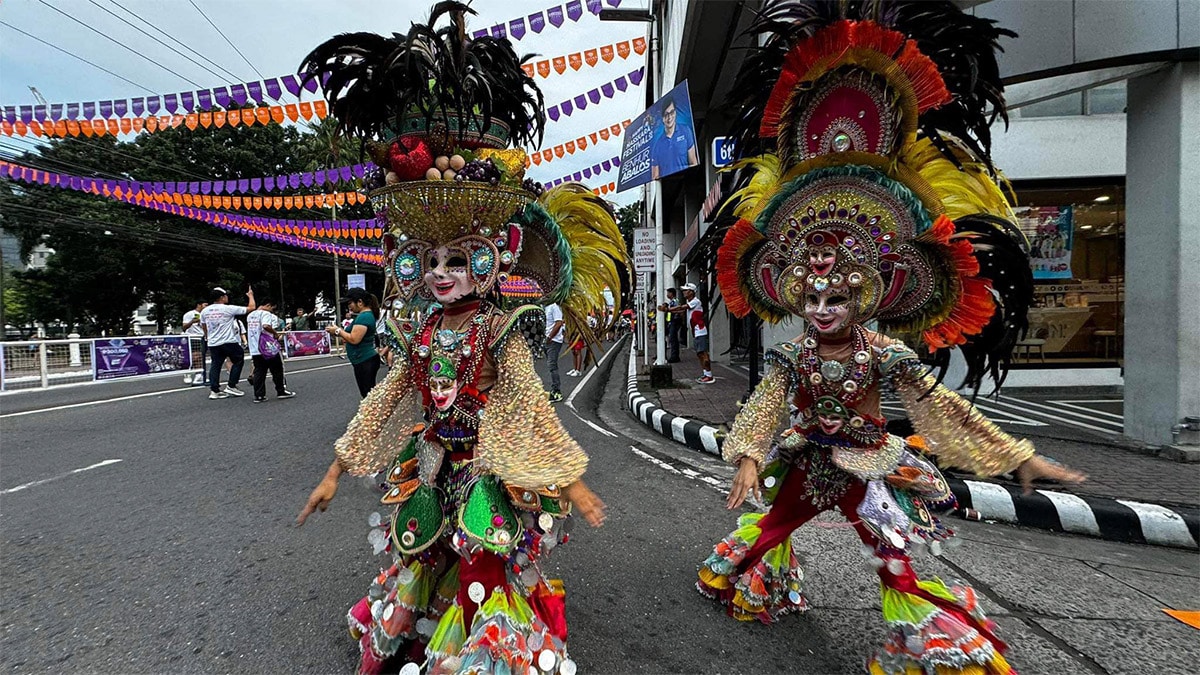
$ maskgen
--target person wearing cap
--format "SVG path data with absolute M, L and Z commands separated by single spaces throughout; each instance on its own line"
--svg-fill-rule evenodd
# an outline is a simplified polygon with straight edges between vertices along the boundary
M 361 397 L 365 398 L 376 382 L 381 362 L 375 343 L 377 317 L 380 315 L 378 298 L 361 288 L 350 288 L 346 295 L 348 310 L 355 315 L 346 329 L 332 323 L 326 329 L 330 334 L 343 340 L 346 345 L 346 357 L 352 366 Z
M 201 311 L 200 317 L 205 338 L 212 357 L 209 369 L 210 400 L 222 399 L 231 396 L 239 397 L 245 394 L 236 387 L 240 377 L 244 359 L 240 322 L 236 318 L 257 309 L 253 289 L 247 288 L 247 306 L 237 306 L 228 304 L 228 292 L 220 287 L 215 287 L 210 294 L 211 303 Z M 231 365 L 228 384 L 221 388 L 220 377 L 223 364 L 228 359 Z
M 208 350 L 200 315 L 204 308 L 208 306 L 208 301 L 198 301 L 193 310 L 190 310 L 183 315 L 182 324 L 183 332 L 191 339 L 200 341 L 201 351 L 199 372 L 196 377 L 192 377 L 192 384 L 196 383 L 194 379 L 199 379 L 201 384 L 207 384 L 207 370 L 206 366 Z
M 671 309 L 666 305 L 660 305 L 659 310 L 665 312 L 683 314 L 687 317 L 686 325 L 691 327 L 693 334 L 693 345 L 702 369 L 702 375 L 695 380 L 699 383 L 706 384 L 714 383 L 715 379 L 712 374 L 709 353 L 709 341 L 703 306 L 696 294 L 697 286 L 691 282 L 682 286 L 685 303 Z

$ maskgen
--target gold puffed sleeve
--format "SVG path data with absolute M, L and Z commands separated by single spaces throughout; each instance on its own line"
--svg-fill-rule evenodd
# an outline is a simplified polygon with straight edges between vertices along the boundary
M 787 410 L 786 397 L 791 379 L 786 367 L 776 367 L 763 378 L 737 416 L 722 448 L 722 456 L 725 461 L 736 465 L 742 457 L 749 457 L 760 464 L 768 452 L 778 429 L 784 422 Z
M 562 426 L 535 371 L 531 353 L 524 339 L 516 336 L 505 342 L 495 355 L 497 367 L 497 381 L 488 393 L 488 400 L 481 414 L 475 457 L 476 467 L 497 476 L 507 484 L 534 489 L 550 486 L 564 487 L 578 480 L 586 470 L 588 457 Z
M 917 433 L 930 441 L 930 452 L 938 457 L 941 464 L 957 467 L 982 476 L 993 476 L 1010 472 L 1035 454 L 1035 449 L 1030 441 L 1013 437 L 1005 433 L 965 399 L 941 385 L 935 385 L 936 380 L 931 375 L 921 375 L 914 370 L 904 376 L 896 377 L 894 381 L 898 393 Z
M 335 443 L 335 454 L 342 468 L 353 475 L 367 475 L 383 470 L 409 439 L 408 426 L 403 421 L 403 415 L 396 415 L 406 397 L 412 389 L 410 374 L 410 363 L 407 355 L 400 354 L 384 381 L 376 385 L 362 401 L 356 414 L 349 423 L 345 432 Z

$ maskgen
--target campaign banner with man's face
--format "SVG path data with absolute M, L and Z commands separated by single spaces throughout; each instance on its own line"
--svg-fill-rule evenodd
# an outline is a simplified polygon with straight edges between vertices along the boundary
M 699 152 L 694 131 L 688 84 L 684 81 L 669 92 L 633 121 L 625 131 L 617 187 L 618 192 L 641 185 L 684 170 L 699 164 Z

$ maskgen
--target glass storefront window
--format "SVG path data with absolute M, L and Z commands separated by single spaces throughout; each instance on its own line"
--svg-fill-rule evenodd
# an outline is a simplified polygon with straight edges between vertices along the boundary
M 1015 213 L 1030 244 L 1035 286 L 1034 305 L 1031 309 L 1029 335 L 1019 343 L 1017 367 L 1101 367 L 1119 364 L 1122 357 L 1124 294 L 1124 187 L 1121 179 L 1082 185 L 1060 185 L 1039 181 L 1014 186 L 1017 194 Z

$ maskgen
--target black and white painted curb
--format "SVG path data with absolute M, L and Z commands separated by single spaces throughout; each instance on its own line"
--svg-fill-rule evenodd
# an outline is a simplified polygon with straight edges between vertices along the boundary
M 1025 496 L 1018 487 L 946 476 L 951 488 L 958 500 L 960 509 L 973 511 L 979 519 L 1010 523 L 1047 530 L 1073 533 L 1115 541 L 1192 549 L 1200 549 L 1200 509 L 1170 506 L 1101 497 L 1084 496 L 1038 489 Z M 629 412 L 643 424 L 662 436 L 696 450 L 719 456 L 725 433 L 714 427 L 665 411 L 642 395 L 637 386 L 636 350 L 631 349 L 628 369 L 627 400 Z
M 637 387 L 637 350 L 631 347 L 628 368 L 627 393 L 627 406 L 631 414 L 646 426 L 669 439 L 685 445 L 695 450 L 719 456 L 724 432 L 716 428 L 685 417 L 674 415 L 654 404 L 641 394 Z

